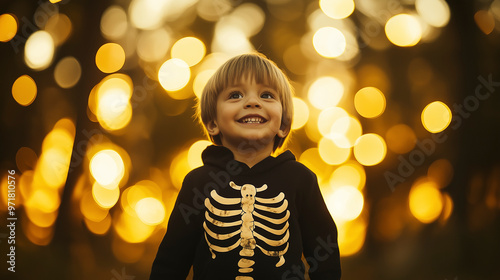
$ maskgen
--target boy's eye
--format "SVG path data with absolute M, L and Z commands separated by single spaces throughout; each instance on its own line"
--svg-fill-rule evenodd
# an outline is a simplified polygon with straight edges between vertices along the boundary
M 238 91 L 233 91 L 235 92 L 231 92 L 229 96 L 229 99 L 238 99 L 243 97 L 242 93 Z
M 267 99 L 271 99 L 274 98 L 273 94 L 267 91 L 266 91 L 261 94 L 261 98 Z

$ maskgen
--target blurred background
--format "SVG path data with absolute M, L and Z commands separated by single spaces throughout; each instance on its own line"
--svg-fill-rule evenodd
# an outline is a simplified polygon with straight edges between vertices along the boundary
M 256 1 L 226 0 L 175 0 L 31 1 L 2 1 L 0 5 L 0 83 L 1 97 L 0 242 L 2 279 L 146 279 L 184 176 L 201 163 L 200 152 L 209 144 L 194 116 L 194 106 L 207 79 L 228 57 L 257 50 L 273 60 L 290 78 L 295 89 L 293 134 L 288 148 L 317 175 L 327 205 L 338 227 L 344 279 L 500 279 L 500 132 L 500 68 L 500 0 L 455 1 L 431 0 L 278 0 Z M 16 273 L 8 272 L 9 235 L 8 218 L 17 217 L 15 232 Z M 8 211 L 8 198 L 15 196 L 15 211 Z

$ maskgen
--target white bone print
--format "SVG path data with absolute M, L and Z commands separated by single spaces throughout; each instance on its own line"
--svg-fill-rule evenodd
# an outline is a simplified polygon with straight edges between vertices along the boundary
M 205 198 L 205 205 L 207 209 L 205 216 L 206 220 L 203 224 L 205 231 L 205 238 L 214 259 L 216 258 L 215 252 L 223 253 L 233 250 L 239 246 L 243 247 L 239 253 L 242 258 L 238 261 L 239 272 L 243 274 L 252 272 L 255 261 L 250 259 L 254 254 L 254 249 L 258 248 L 266 255 L 272 257 L 279 257 L 275 267 L 281 267 L 285 262 L 284 255 L 288 249 L 289 229 L 288 219 L 291 213 L 287 209 L 288 203 L 283 192 L 272 198 L 264 198 L 256 197 L 256 194 L 264 191 L 268 188 L 266 184 L 259 188 L 247 183 L 239 187 L 232 180 L 229 184 L 232 188 L 240 192 L 240 197 L 232 198 L 221 197 L 214 189 L 210 194 L 213 200 L 222 205 L 229 206 L 235 210 L 222 210 L 213 206 L 209 198 Z M 223 234 L 214 232 L 207 226 L 207 222 L 218 229 L 222 229 L 230 227 L 239 226 L 238 229 L 232 232 Z M 234 237 L 239 234 L 240 238 L 232 245 L 225 247 L 218 246 L 214 243 Z M 253 230 L 257 227 L 280 238 L 277 240 L 266 238 Z M 272 247 L 279 247 L 286 244 L 285 249 L 279 250 L 269 251 L 257 244 L 257 239 Z M 281 228 L 277 229 L 272 228 L 254 220 L 254 216 L 276 226 L 283 225 Z M 241 215 L 241 219 L 230 222 L 223 222 L 229 217 L 236 217 Z M 246 276 L 237 276 L 235 280 L 244 279 L 253 279 L 252 277 Z M 282 218 L 272 218 L 265 215 L 266 212 L 276 215 Z M 278 207 L 267 206 L 280 203 Z M 215 240 L 211 243 L 208 236 Z M 211 216 L 216 216 L 221 218 L 214 218 Z

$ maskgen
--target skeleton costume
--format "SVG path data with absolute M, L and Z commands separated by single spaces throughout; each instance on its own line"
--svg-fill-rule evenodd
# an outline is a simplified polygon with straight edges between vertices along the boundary
M 304 279 L 305 270 L 301 258 L 303 253 L 310 266 L 309 275 L 311 279 L 340 279 L 341 271 L 336 226 L 327 209 L 320 192 L 315 174 L 296 160 L 291 152 L 287 151 L 276 157 L 269 156 L 251 168 L 244 164 L 235 160 L 231 151 L 223 146 L 209 146 L 202 154 L 204 165 L 190 172 L 185 178 L 174 208 L 169 220 L 166 234 L 160 245 L 152 269 L 150 280 L 163 279 L 167 280 L 186 279 L 192 264 L 195 279 L 227 280 L 248 279 L 262 280 L 283 279 Z

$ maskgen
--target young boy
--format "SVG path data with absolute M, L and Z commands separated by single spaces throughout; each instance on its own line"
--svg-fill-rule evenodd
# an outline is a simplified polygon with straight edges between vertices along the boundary
M 271 156 L 285 141 L 290 132 L 293 112 L 291 87 L 284 73 L 271 61 L 259 54 L 245 54 L 231 59 L 221 66 L 206 85 L 199 103 L 199 115 L 208 135 L 215 145 L 207 147 L 202 156 L 204 165 L 190 172 L 185 178 L 169 221 L 168 228 L 153 264 L 150 279 L 185 279 L 193 264 L 194 279 L 234 280 L 239 279 L 269 280 L 274 279 L 304 279 L 305 269 L 301 259 L 302 253 L 310 266 L 308 273 L 311 279 L 340 279 L 341 272 L 336 226 L 328 211 L 320 192 L 315 174 L 297 161 L 291 152 L 287 151 L 276 157 Z

